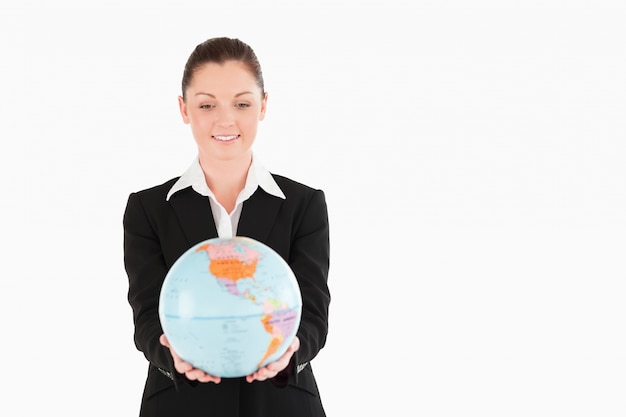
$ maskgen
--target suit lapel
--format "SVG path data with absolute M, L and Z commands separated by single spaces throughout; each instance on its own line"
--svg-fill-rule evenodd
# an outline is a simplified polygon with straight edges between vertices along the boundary
M 266 241 L 279 213 L 279 210 L 283 202 L 281 198 L 269 195 L 259 187 L 250 198 L 244 202 L 238 226 L 237 233 L 238 236 L 243 236 L 252 238 L 262 242 Z
M 217 232 L 208 198 L 197 193 L 190 187 L 175 194 L 170 200 L 170 202 L 176 214 L 190 245 L 192 246 L 206 239 L 217 237 Z

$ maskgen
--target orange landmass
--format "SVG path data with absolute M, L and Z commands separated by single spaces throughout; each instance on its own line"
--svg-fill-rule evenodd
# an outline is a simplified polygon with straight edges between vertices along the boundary
M 249 263 L 244 262 L 234 257 L 230 256 L 218 259 L 212 258 L 209 264 L 209 271 L 216 277 L 235 281 L 242 278 L 252 278 L 256 271 L 258 259 L 254 259 L 254 261 Z M 211 245 L 209 244 L 205 244 L 196 249 L 196 252 L 205 251 L 209 252 Z
M 210 261 L 209 270 L 214 276 L 235 281 L 242 278 L 252 278 L 256 270 L 257 260 L 251 263 L 246 263 L 236 259 L 222 259 L 214 260 L 216 259 Z
M 265 360 L 276 352 L 280 346 L 283 340 L 283 336 L 273 336 L 270 341 L 269 345 L 263 358 L 259 361 L 258 366 L 260 368 Z M 264 327 L 267 332 L 271 335 L 273 335 L 273 326 L 269 322 L 272 316 L 266 315 L 261 318 Z

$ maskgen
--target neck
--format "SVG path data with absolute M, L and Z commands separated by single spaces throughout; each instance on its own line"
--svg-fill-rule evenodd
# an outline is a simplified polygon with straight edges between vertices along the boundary
M 222 195 L 224 194 L 237 195 L 244 188 L 248 172 L 252 159 L 252 153 L 250 152 L 240 158 L 229 160 L 222 160 L 200 155 L 200 164 L 204 173 L 206 183 L 213 193 Z

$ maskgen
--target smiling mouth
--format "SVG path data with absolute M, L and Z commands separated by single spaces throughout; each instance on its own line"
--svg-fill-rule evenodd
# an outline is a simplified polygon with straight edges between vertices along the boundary
M 239 137 L 239 135 L 213 135 L 212 137 L 217 140 L 219 141 L 226 142 L 231 141 Z

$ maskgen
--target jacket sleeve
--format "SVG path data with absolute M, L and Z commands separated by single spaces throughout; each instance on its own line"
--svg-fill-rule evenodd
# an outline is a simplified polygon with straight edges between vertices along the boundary
M 129 196 L 123 218 L 124 237 L 123 241 L 124 251 L 124 263 L 129 282 L 128 300 L 132 309 L 134 326 L 134 341 L 138 350 L 142 352 L 148 361 L 155 366 L 170 372 L 171 377 L 178 377 L 178 373 L 174 370 L 172 357 L 167 348 L 160 344 L 159 338 L 163 332 L 158 314 L 158 307 L 161 286 L 167 273 L 167 269 L 156 228 L 145 210 L 140 194 L 133 193 Z
M 297 374 L 314 358 L 325 345 L 328 331 L 328 322 L 329 306 L 331 298 L 328 283 L 330 249 L 329 234 L 329 225 L 326 201 L 323 191 L 316 190 L 306 206 L 294 230 L 288 262 L 295 274 L 300 286 L 303 304 L 300 326 L 297 335 L 301 342 L 300 349 L 295 353 L 292 364 L 288 369 L 289 379 L 297 379 Z

